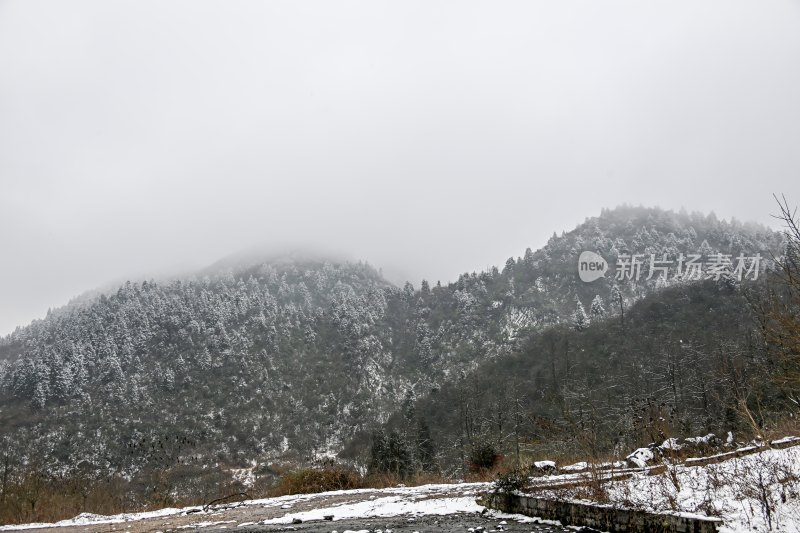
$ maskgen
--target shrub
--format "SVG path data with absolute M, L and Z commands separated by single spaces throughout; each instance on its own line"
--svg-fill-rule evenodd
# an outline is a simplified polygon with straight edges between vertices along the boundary
M 494 487 L 495 492 L 510 493 L 522 490 L 527 485 L 527 477 L 522 471 L 515 469 L 503 474 L 498 474 Z
M 324 468 L 307 468 L 288 473 L 282 477 L 275 491 L 276 495 L 284 495 L 312 493 L 360 488 L 364 485 L 361 475 L 353 469 L 339 466 Z
M 498 455 L 493 445 L 486 443 L 474 446 L 469 457 L 471 471 L 476 472 L 493 468 L 501 459 L 501 455 Z

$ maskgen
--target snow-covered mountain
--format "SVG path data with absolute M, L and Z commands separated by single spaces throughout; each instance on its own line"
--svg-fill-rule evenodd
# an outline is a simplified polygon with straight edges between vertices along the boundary
M 682 254 L 761 254 L 765 259 L 781 250 L 782 236 L 761 226 L 718 220 L 712 215 L 676 213 L 655 209 L 621 207 L 589 219 L 568 234 L 554 235 L 546 245 L 482 273 L 465 273 L 449 285 L 393 286 L 368 264 L 294 257 L 220 264 L 193 277 L 169 281 L 129 281 L 114 291 L 82 299 L 57 310 L 0 341 L 0 436 L 8 443 L 15 462 L 41 465 L 42 470 L 66 475 L 131 476 L 156 468 L 200 469 L 210 464 L 249 465 L 252 460 L 281 457 L 301 460 L 340 452 L 389 419 L 403 405 L 453 383 L 491 361 L 526 354 L 532 337 L 553 327 L 573 328 L 576 320 L 602 319 L 670 286 L 685 286 L 688 282 L 673 276 L 671 280 L 614 281 L 613 271 L 595 283 L 582 283 L 577 274 L 577 259 L 582 250 L 596 251 L 611 263 L 628 254 L 653 254 L 675 260 Z

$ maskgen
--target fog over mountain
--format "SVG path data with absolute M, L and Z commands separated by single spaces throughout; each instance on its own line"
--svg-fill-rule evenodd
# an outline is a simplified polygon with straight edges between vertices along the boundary
M 763 293 L 764 279 L 775 268 L 771 259 L 787 247 L 783 235 L 756 224 L 726 223 L 711 215 L 677 213 L 656 209 L 621 207 L 594 217 L 535 251 L 529 248 L 486 271 L 461 275 L 455 283 L 392 286 L 373 268 L 362 263 L 336 263 L 299 252 L 274 256 L 247 254 L 226 259 L 195 275 L 164 282 L 129 282 L 61 308 L 0 341 L 0 442 L 13 442 L 21 461 L 47 456 L 47 472 L 89 473 L 98 478 L 184 465 L 187 455 L 195 468 L 209 467 L 217 461 L 240 466 L 263 460 L 304 460 L 333 455 L 367 464 L 370 434 L 398 412 L 408 419 L 417 398 L 420 428 L 401 427 L 404 436 L 427 425 L 422 463 L 456 469 L 464 435 L 458 429 L 458 390 L 470 379 L 475 420 L 467 435 L 474 448 L 495 438 L 493 408 L 510 400 L 494 396 L 486 378 L 537 393 L 515 395 L 528 411 L 552 420 L 548 438 L 574 441 L 573 410 L 606 409 L 604 421 L 580 415 L 579 424 L 592 424 L 603 446 L 637 446 L 652 435 L 630 426 L 629 400 L 675 403 L 676 432 L 741 430 L 743 425 L 728 413 L 741 398 L 727 393 L 732 376 L 714 371 L 719 346 L 727 354 L 747 354 L 754 334 L 747 298 Z M 630 279 L 612 275 L 584 284 L 576 274 L 577 253 L 587 247 L 618 264 L 632 253 L 668 258 L 671 265 L 662 276 Z M 737 276 L 732 265 L 717 276 L 695 278 L 678 266 L 679 258 L 696 251 L 710 259 L 716 254 L 761 253 L 760 275 Z M 687 376 L 682 382 L 661 367 L 675 345 L 690 346 L 704 354 L 679 361 Z M 195 443 L 156 458 L 140 448 L 148 438 L 154 443 L 170 439 Z M 515 438 L 533 439 L 538 429 L 518 425 Z M 606 397 L 601 382 L 613 387 L 624 382 L 625 393 Z M 754 376 L 757 370 L 751 354 L 736 361 Z M 676 389 L 671 397 L 660 384 L 671 379 Z M 768 411 L 780 409 L 773 398 Z M 508 446 L 501 433 L 497 446 Z
M 0 1 L 0 334 L 7 333 L 86 290 L 124 281 L 192 272 L 242 250 L 282 250 L 289 246 L 335 253 L 379 267 L 390 281 L 455 280 L 462 271 L 484 270 L 527 248 L 541 248 L 554 230 L 571 229 L 601 209 L 626 203 L 702 212 L 771 224 L 772 192 L 796 192 L 800 137 L 800 3 L 784 0 L 764 5 L 750 2 L 538 2 L 378 3 L 208 2 L 26 1 Z

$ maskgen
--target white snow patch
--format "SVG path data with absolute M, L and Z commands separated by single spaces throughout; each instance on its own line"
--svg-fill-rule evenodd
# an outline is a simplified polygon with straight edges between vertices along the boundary
M 627 455 L 627 460 L 634 464 L 640 468 L 646 467 L 648 463 L 654 459 L 654 455 L 652 451 L 648 448 L 640 448 L 631 453 L 628 457 Z
M 685 439 L 685 441 L 690 443 L 697 444 L 706 444 L 716 437 L 713 433 L 707 435 L 702 437 L 690 437 Z
M 296 517 L 304 521 L 317 520 L 323 520 L 325 515 L 333 515 L 335 520 L 369 517 L 386 517 L 402 515 L 444 515 L 464 512 L 469 513 L 482 511 L 483 507 L 477 504 L 474 496 L 446 497 L 425 499 L 411 498 L 401 495 L 393 495 L 376 499 L 320 508 L 302 512 L 292 513 L 273 519 L 261 522 L 265 524 L 280 524 L 291 523 Z
M 126 513 L 108 516 L 89 513 L 82 513 L 71 519 L 64 520 L 53 523 L 40 523 L 16 524 L 0 526 L 0 531 L 6 531 L 21 530 L 54 527 L 63 527 L 87 525 L 120 523 L 125 522 L 170 516 L 179 514 L 198 509 L 197 507 L 188 507 L 183 509 L 173 508 L 167 508 L 154 511 L 135 513 Z
M 568 472 L 581 471 L 586 470 L 590 467 L 588 462 L 579 462 L 574 464 L 565 466 L 560 469 L 563 471 Z

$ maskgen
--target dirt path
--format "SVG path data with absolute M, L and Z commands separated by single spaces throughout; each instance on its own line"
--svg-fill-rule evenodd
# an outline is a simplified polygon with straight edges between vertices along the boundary
M 101 523 L 77 524 L 69 526 L 51 526 L 23 530 L 28 533 L 46 532 L 51 533 L 95 533 L 115 532 L 144 533 L 160 531 L 189 531 L 200 528 L 205 528 L 211 525 L 235 525 L 248 522 L 258 522 L 281 517 L 289 513 L 311 510 L 318 507 L 330 507 L 358 501 L 369 500 L 370 494 L 343 494 L 298 496 L 292 499 L 276 498 L 272 502 L 265 500 L 258 500 L 235 508 L 212 510 L 208 512 L 190 512 L 196 509 L 160 517 L 134 519 L 113 523 Z M 289 504 L 290 508 L 281 508 Z
M 523 527 L 512 520 L 506 519 L 509 524 L 500 524 L 504 520 L 489 513 L 482 514 L 474 499 L 489 485 L 479 483 L 473 484 L 433 485 L 419 487 L 353 491 L 281 497 L 247 502 L 239 507 L 198 512 L 196 508 L 176 510 L 166 516 L 138 518 L 134 515 L 113 517 L 114 523 L 98 523 L 102 518 L 88 518 L 82 522 L 79 518 L 70 523 L 33 528 L 26 526 L 25 532 L 60 533 L 100 533 L 115 532 L 140 533 L 200 531 L 208 533 L 294 531 L 312 533 L 323 533 L 370 530 L 391 530 L 395 533 L 408 533 L 434 531 L 457 531 L 464 533 L 470 528 L 483 528 L 489 532 L 507 531 L 511 532 L 566 531 L 565 529 L 528 523 Z M 304 517 L 301 523 L 290 523 L 296 515 Z M 321 519 L 325 514 L 334 515 L 332 520 Z

